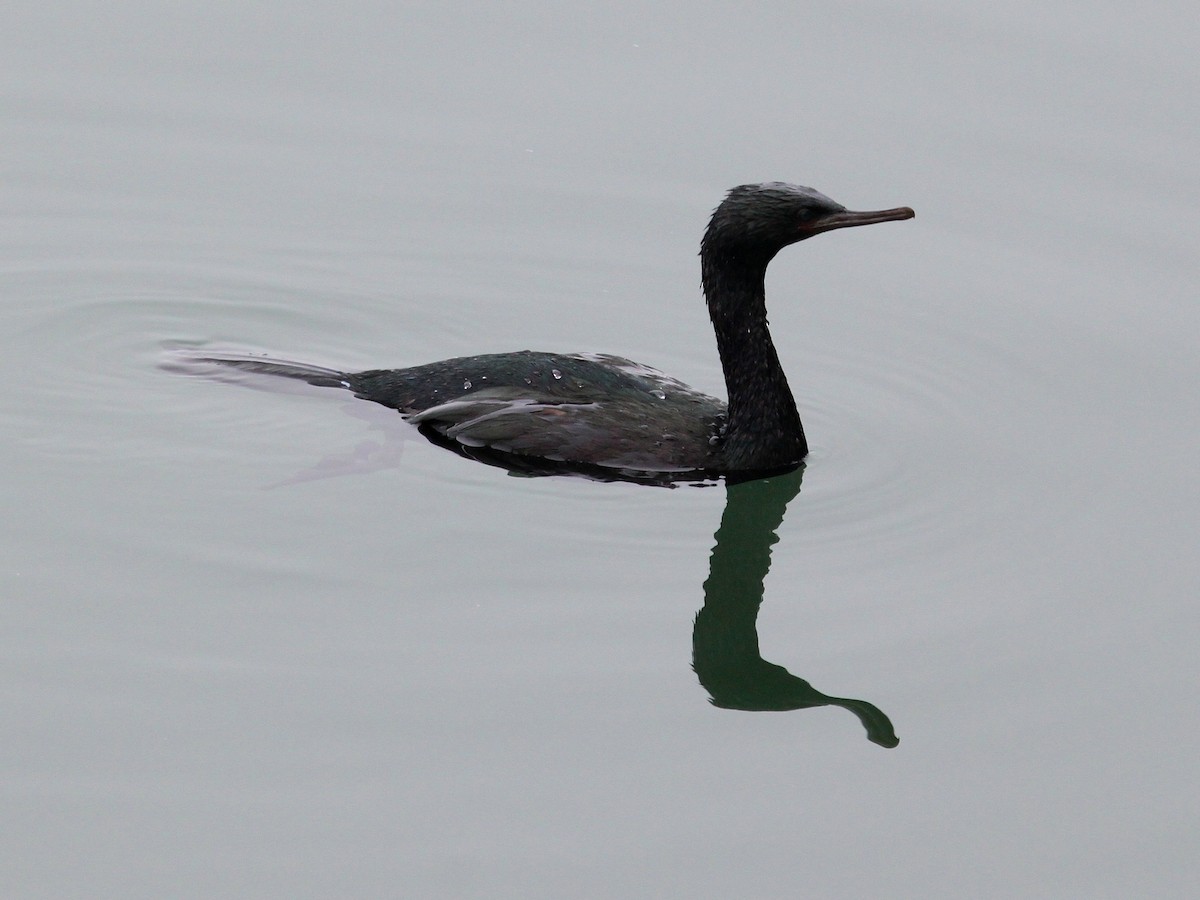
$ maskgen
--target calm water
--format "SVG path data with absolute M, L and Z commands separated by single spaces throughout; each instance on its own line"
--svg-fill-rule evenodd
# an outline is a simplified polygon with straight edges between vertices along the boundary
M 451 7 L 65 3 L 10 11 L 0 43 L 0 349 L 5 503 L 0 641 L 0 892 L 9 897 L 1186 897 L 1199 877 L 1195 701 L 1200 307 L 1196 300 L 1196 18 L 1183 2 L 1141 9 L 1033 2 L 982 13 L 949 3 L 841 5 L 835 10 L 679 5 L 570 12 L 558 5 Z M 528 348 L 622 353 L 720 394 L 722 379 L 698 288 L 697 242 L 709 212 L 729 185 L 771 178 L 811 184 L 854 209 L 913 205 L 916 221 L 824 236 L 781 254 L 767 281 L 773 328 L 814 448 L 802 479 L 675 490 L 510 476 L 430 446 L 388 411 L 322 390 L 257 390 L 163 371 L 166 347 L 210 342 L 343 367 L 402 365 L 468 353 Z

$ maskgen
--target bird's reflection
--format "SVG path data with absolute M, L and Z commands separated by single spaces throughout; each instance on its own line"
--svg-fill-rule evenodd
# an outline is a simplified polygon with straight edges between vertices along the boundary
M 704 606 L 696 616 L 693 634 L 693 668 L 717 707 L 770 712 L 836 705 L 854 713 L 864 725 L 869 741 L 891 749 L 899 743 L 889 718 L 868 701 L 830 696 L 814 689 L 809 682 L 760 657 L 757 618 L 764 595 L 764 580 L 770 566 L 771 551 L 789 501 L 801 490 L 802 468 L 786 474 L 727 485 L 727 501 L 711 556 L 709 576 L 704 585 Z

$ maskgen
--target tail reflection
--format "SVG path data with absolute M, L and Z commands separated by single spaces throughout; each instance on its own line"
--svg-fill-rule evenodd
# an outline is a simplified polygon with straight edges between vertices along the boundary
M 727 485 L 727 501 L 711 556 L 709 577 L 705 583 L 705 604 L 696 616 L 693 637 L 693 668 L 716 706 L 729 709 L 785 711 L 822 706 L 838 706 L 853 712 L 863 723 L 870 741 L 890 749 L 900 743 L 886 714 L 867 701 L 829 696 L 816 690 L 808 682 L 761 658 L 756 623 L 764 592 L 763 583 L 770 566 L 770 554 L 789 501 L 800 491 L 803 468 L 780 476 Z

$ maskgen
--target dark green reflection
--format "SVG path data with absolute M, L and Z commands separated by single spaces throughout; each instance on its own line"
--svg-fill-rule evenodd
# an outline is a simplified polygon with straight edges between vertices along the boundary
M 848 709 L 862 721 L 870 741 L 890 749 L 899 743 L 889 718 L 869 701 L 828 696 L 814 689 L 808 682 L 761 658 L 756 620 L 764 595 L 764 580 L 770 566 L 771 551 L 789 501 L 800 491 L 803 468 L 768 478 L 727 485 L 727 501 L 711 556 L 709 576 L 704 585 L 705 601 L 695 620 L 693 636 L 693 667 L 715 706 L 732 709 L 784 711 L 831 705 Z

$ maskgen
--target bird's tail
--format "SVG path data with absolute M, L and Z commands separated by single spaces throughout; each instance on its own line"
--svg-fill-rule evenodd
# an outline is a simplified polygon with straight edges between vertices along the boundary
M 165 349 L 165 357 L 161 364 L 163 368 L 185 374 L 219 376 L 221 371 L 234 370 L 248 373 L 272 375 L 306 382 L 311 385 L 323 387 L 351 388 L 350 373 L 311 364 L 233 351 L 217 351 L 202 347 L 176 345 Z

